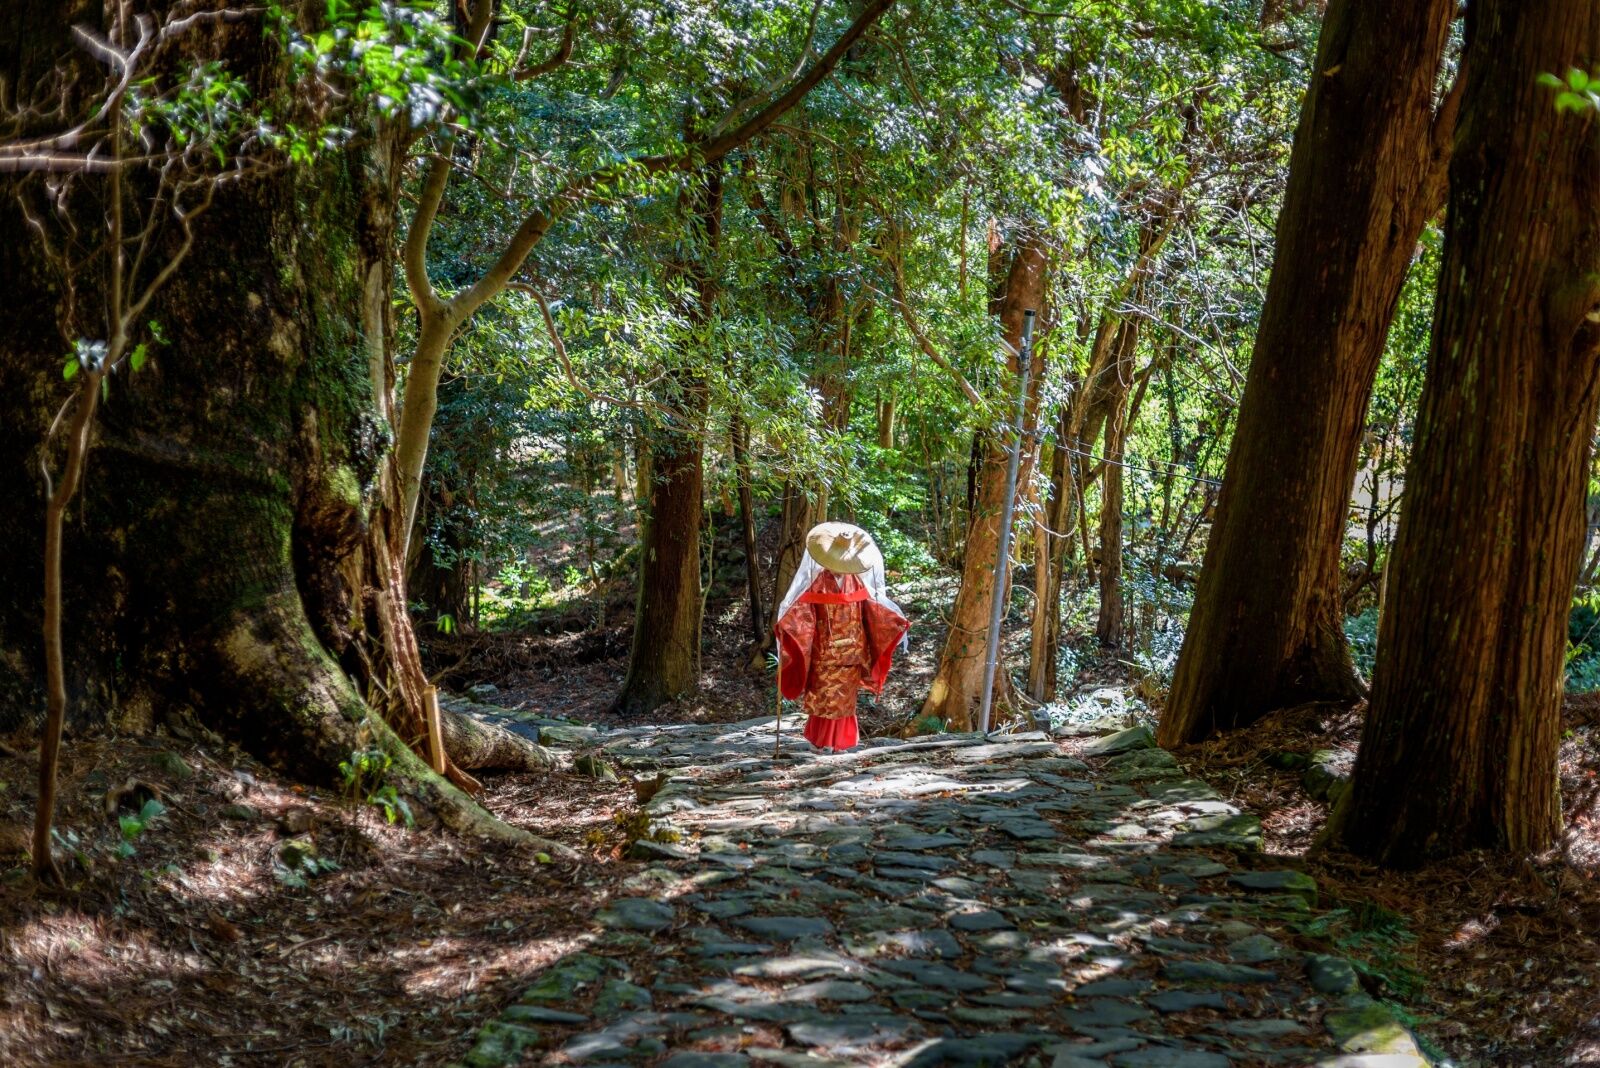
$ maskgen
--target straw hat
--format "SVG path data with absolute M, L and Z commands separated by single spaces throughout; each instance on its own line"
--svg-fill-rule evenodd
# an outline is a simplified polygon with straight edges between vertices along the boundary
M 812 528 L 806 536 L 807 551 L 816 562 L 829 571 L 840 574 L 861 574 L 883 563 L 881 554 L 870 534 L 857 526 L 841 522 L 824 522 Z

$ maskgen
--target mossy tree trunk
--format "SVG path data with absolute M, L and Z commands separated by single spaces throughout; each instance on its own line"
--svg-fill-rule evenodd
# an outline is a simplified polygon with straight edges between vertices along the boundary
M 1456 0 L 1399 0 L 1385 4 L 1331 0 L 1293 146 L 1287 190 L 1277 226 L 1276 252 L 1226 475 L 1171 693 L 1159 727 L 1163 744 L 1177 744 L 1252 722 L 1274 708 L 1310 699 L 1353 699 L 1360 689 L 1342 631 L 1340 556 L 1368 401 L 1406 272 L 1422 229 L 1442 201 L 1443 164 L 1453 123 L 1453 95 L 1436 112 L 1434 95 Z
M 297 779 L 335 783 L 340 762 L 362 747 L 388 752 L 398 776 L 456 825 L 488 829 L 493 822 L 424 766 L 362 699 L 335 655 L 362 609 L 352 598 L 348 572 L 366 537 L 391 434 L 375 400 L 380 350 L 365 320 L 374 314 L 372 205 L 391 199 L 364 155 L 353 152 L 223 185 L 194 227 L 194 247 L 149 308 L 166 337 L 142 372 L 114 382 L 98 416 L 84 486 L 68 518 L 64 558 L 64 613 L 72 725 L 108 720 L 144 727 L 164 709 L 191 708 Z M 39 567 L 44 504 L 38 464 L 50 421 L 70 388 L 61 378 L 63 280 L 41 254 L 16 203 L 32 179 L 6 177 L 0 184 L 0 282 L 16 302 L 0 341 L 0 457 L 0 491 L 12 504 L 0 516 L 0 683 L 0 727 L 34 721 L 41 706 Z M 0 71 L 9 85 L 28 85 L 74 52 L 69 14 L 47 0 L 29 0 L 0 14 Z M 258 21 L 246 19 L 181 39 L 247 81 L 256 99 L 272 101 L 290 116 L 285 57 Z M 306 24 L 322 15 L 322 4 L 305 3 Z
M 950 626 L 930 692 L 922 707 L 922 715 L 943 721 L 954 731 L 972 730 L 974 712 L 981 700 L 988 624 L 996 578 L 1010 585 L 1010 563 L 997 558 L 1011 435 L 986 434 L 976 484 L 976 501 L 967 529 L 961 583 L 951 615 Z M 1014 384 L 1022 369 L 1016 353 L 1021 343 L 1024 310 L 1041 310 L 1047 287 L 1047 247 L 1041 235 L 1029 234 L 1019 237 L 1013 249 L 997 307 L 1001 336 L 1014 350 L 1008 362 Z M 1044 346 L 1037 337 L 1032 348 L 1031 370 L 1024 412 L 1024 434 L 1031 436 L 1037 424 L 1040 392 L 1045 373 Z M 1036 450 L 1025 442 L 1017 489 L 1020 496 L 1031 479 Z M 1008 673 L 996 672 L 996 709 L 1006 707 Z
M 1531 854 L 1555 843 L 1560 827 L 1557 766 L 1567 620 L 1582 540 L 1590 441 L 1600 390 L 1600 153 L 1594 110 L 1557 112 L 1554 93 L 1536 83 L 1542 73 L 1591 68 L 1600 53 L 1600 3 L 1565 0 L 1483 0 L 1468 6 L 1466 77 L 1430 353 L 1380 633 L 1372 695 L 1342 829 L 1348 847 L 1385 865 L 1405 868 L 1476 847 Z

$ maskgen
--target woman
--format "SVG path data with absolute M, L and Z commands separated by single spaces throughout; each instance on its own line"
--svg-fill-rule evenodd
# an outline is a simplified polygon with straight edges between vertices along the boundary
M 857 694 L 860 689 L 881 693 L 896 647 L 904 643 L 909 621 L 887 595 L 882 556 L 869 533 L 850 524 L 833 522 L 816 525 L 806 536 L 807 552 L 780 607 L 777 625 L 780 694 L 791 700 L 803 697 L 808 717 L 804 732 L 806 739 L 826 753 L 847 750 L 858 744 Z

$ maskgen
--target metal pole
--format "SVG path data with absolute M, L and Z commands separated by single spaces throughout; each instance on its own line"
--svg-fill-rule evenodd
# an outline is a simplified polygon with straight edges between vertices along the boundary
M 988 634 L 979 726 L 980 732 L 987 736 L 990 722 L 993 690 L 998 663 L 1000 629 L 1009 574 L 1009 558 L 1016 491 L 1024 439 L 1026 398 L 1031 370 L 1031 346 L 1035 323 L 1035 311 L 1025 309 L 1019 357 L 1019 379 L 1016 414 L 1016 439 L 1011 452 L 1002 507 L 995 581 Z

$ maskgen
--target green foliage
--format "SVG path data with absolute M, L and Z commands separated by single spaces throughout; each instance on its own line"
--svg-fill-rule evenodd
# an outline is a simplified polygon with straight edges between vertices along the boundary
M 1378 609 L 1375 604 L 1345 619 L 1345 633 L 1356 669 L 1363 677 L 1371 679 L 1375 664 L 1377 645 Z
M 1539 75 L 1537 80 L 1539 85 L 1555 92 L 1553 104 L 1557 112 L 1600 110 L 1600 77 L 1594 76 L 1574 66 L 1568 70 L 1563 78 L 1547 72 Z
M 386 753 L 376 748 L 367 748 L 354 752 L 339 765 L 346 796 L 353 800 L 358 799 L 380 808 L 389 824 L 402 820 L 408 828 L 414 827 L 414 816 L 408 803 L 398 792 L 393 784 L 386 781 L 393 759 Z
M 1338 950 L 1349 957 L 1358 972 L 1398 999 L 1411 1002 L 1426 992 L 1425 979 L 1416 967 L 1415 935 L 1405 917 L 1371 901 L 1341 902 L 1338 907 L 1294 925 L 1301 933 L 1315 938 L 1330 939 Z
M 146 800 L 137 814 L 125 814 L 120 816 L 118 821 L 121 838 L 117 848 L 117 855 L 122 858 L 131 857 L 135 852 L 134 843 L 153 821 L 165 813 L 166 807 L 157 799 L 153 797 Z

